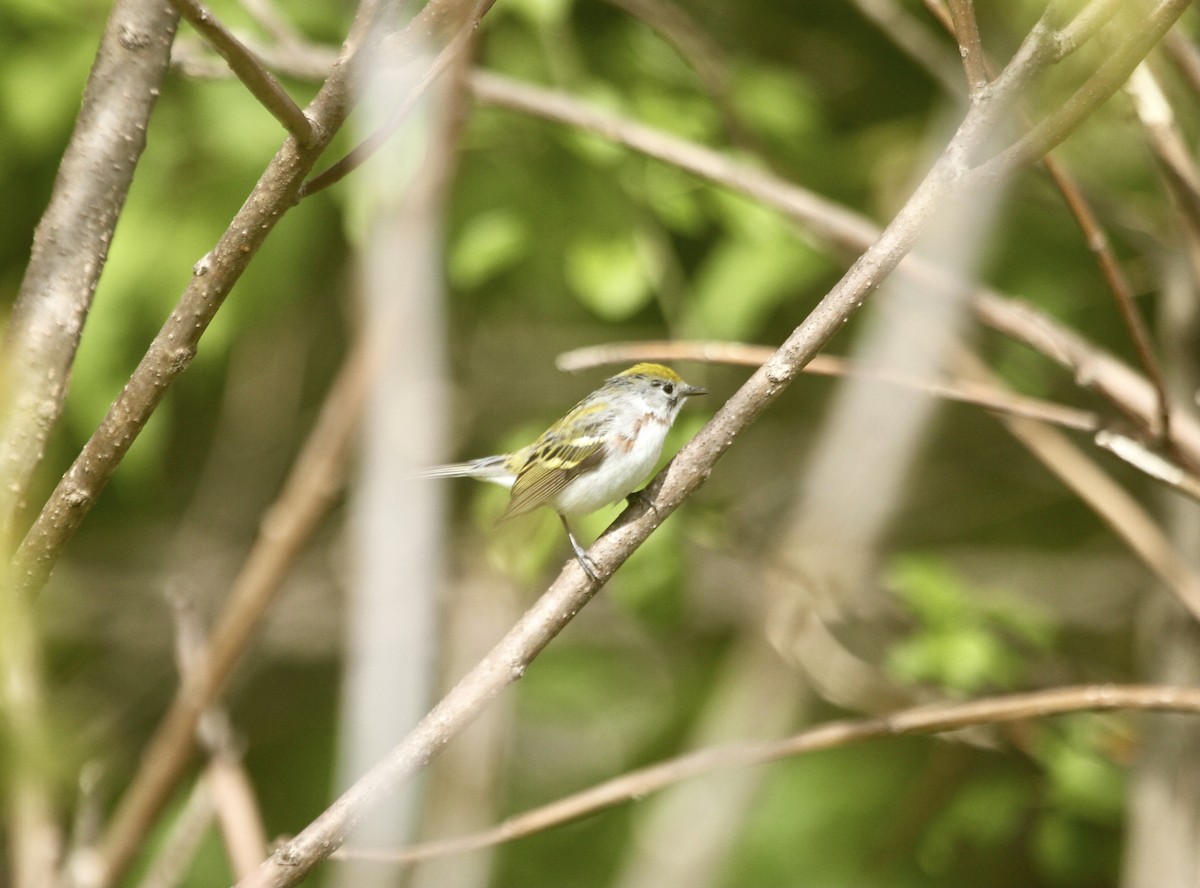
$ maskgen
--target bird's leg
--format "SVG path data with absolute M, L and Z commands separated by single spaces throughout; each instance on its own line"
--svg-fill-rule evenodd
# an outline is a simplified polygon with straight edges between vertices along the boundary
M 646 488 L 634 491 L 627 495 L 625 499 L 628 505 L 632 506 L 637 505 L 641 506 L 644 511 L 647 510 L 653 511 L 657 520 L 659 517 L 659 510 L 647 492 Z
M 587 575 L 594 581 L 598 581 L 597 569 L 593 561 L 588 557 L 583 548 L 577 541 L 565 516 L 560 513 L 559 516 L 579 564 Z

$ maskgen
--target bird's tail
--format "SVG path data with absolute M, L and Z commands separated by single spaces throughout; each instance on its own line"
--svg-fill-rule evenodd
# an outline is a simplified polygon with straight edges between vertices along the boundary
M 481 480 L 510 485 L 512 480 L 505 480 L 512 475 L 506 466 L 508 455 L 496 455 L 459 463 L 435 466 L 413 472 L 414 477 L 428 478 L 451 477 L 470 477 Z

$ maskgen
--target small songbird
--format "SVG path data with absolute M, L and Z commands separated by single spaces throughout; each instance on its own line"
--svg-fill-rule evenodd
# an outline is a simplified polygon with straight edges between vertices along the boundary
M 651 472 L 659 458 L 667 434 L 687 397 L 706 394 L 706 390 L 686 383 L 676 372 L 660 364 L 640 363 L 606 380 L 602 386 L 588 395 L 530 445 L 513 452 L 428 469 L 419 474 L 424 477 L 470 477 L 510 487 L 510 502 L 499 520 L 504 521 L 546 505 L 558 512 L 580 565 L 592 580 L 597 580 L 596 568 L 576 539 L 567 518 L 589 513 L 627 497 Z

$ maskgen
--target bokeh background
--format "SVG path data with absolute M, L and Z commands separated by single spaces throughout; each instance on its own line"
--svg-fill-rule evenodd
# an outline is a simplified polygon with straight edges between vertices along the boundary
M 820 576 L 788 574 L 789 516 L 803 495 L 809 454 L 840 381 L 803 377 L 737 442 L 706 484 L 646 544 L 421 786 L 407 840 L 463 831 L 709 741 L 773 736 L 830 718 L 884 710 L 894 702 L 1153 676 L 1141 632 L 1172 599 L 1102 521 L 982 409 L 946 404 L 930 420 L 879 538 Z M 608 372 L 560 373 L 554 358 L 575 347 L 625 340 L 688 338 L 779 344 L 854 258 L 824 249 L 774 212 L 669 167 L 559 125 L 467 101 L 442 213 L 445 460 L 496 453 L 528 441 Z M 255 259 L 73 543 L 38 605 L 50 675 L 57 778 L 64 811 L 77 805 L 79 771 L 94 773 L 101 812 L 120 792 L 176 683 L 170 595 L 186 594 L 207 622 L 218 608 L 360 324 L 361 185 L 373 175 L 371 165 L 289 213 Z M 533 886 L 687 885 L 1088 886 L 1115 883 L 1126 842 L 1132 766 L 1166 718 L 1084 715 L 952 739 L 907 738 L 859 746 L 714 778 L 504 846 L 408 871 L 409 883 Z M 914 1 L 891 3 L 931 35 L 930 53 L 915 60 L 858 4 L 835 0 L 682 1 L 499 0 L 479 31 L 479 66 L 547 86 L 741 157 L 884 223 L 904 200 L 961 101 L 943 82 L 960 75 L 956 50 Z M 66 412 L 38 481 L 40 503 L 98 423 L 191 276 L 282 140 L 277 123 L 234 81 L 175 72 L 168 78 L 75 365 Z M 355 574 L 345 506 L 338 507 L 302 557 L 226 699 L 270 837 L 294 833 L 322 810 L 334 792 L 346 632 Z M 105 3 L 4 0 L 0 15 L 0 307 L 12 305 L 108 10 Z M 448 483 L 436 675 L 452 684 L 554 576 L 568 552 L 553 514 L 494 529 L 505 492 L 463 482 Z M 1132 346 L 1081 232 L 1044 175 L 1023 173 L 999 202 L 975 274 L 1132 362 Z M 1177 218 L 1126 98 L 1118 94 L 1059 153 L 1094 203 L 1153 329 L 1162 332 L 1161 292 L 1183 266 Z M 838 645 L 887 692 L 837 693 L 838 677 L 817 675 L 777 619 L 779 588 L 801 588 L 820 601 Z M 1105 411 L 1051 362 L 993 332 L 964 335 L 1014 390 Z M 748 368 L 679 363 L 678 370 L 712 394 L 687 407 L 667 446 L 675 451 L 749 374 Z M 281 0 L 279 10 L 311 43 L 336 47 L 353 12 L 350 4 Z M 980 8 L 985 46 L 1003 60 L 1041 10 L 1025 0 Z M 1184 505 L 1114 459 L 1099 457 L 1104 469 L 1165 521 Z M 223 884 L 231 875 L 214 831 L 180 885 Z M 223 0 L 212 8 L 239 32 L 266 39 L 243 8 Z M 1029 99 L 1033 109 L 1054 107 L 1073 75 L 1068 69 Z M 1164 66 L 1164 80 L 1191 115 L 1179 123 L 1195 135 L 1195 101 Z M 181 59 L 208 59 L 194 34 L 181 27 Z M 849 354 L 862 325 L 856 319 L 829 346 Z M 316 80 L 284 76 L 298 100 L 315 94 Z M 620 510 L 613 508 L 581 523 L 594 538 Z M 353 145 L 353 127 L 336 141 L 331 158 Z

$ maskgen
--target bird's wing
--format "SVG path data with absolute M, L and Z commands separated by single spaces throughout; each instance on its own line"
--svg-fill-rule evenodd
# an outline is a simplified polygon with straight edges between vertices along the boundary
M 499 520 L 503 521 L 531 511 L 543 505 L 550 504 L 571 480 L 595 467 L 603 456 L 604 430 L 595 409 L 582 402 L 568 414 L 563 424 L 571 431 L 566 435 L 557 425 L 546 432 L 529 449 L 529 454 L 512 487 L 510 502 Z

